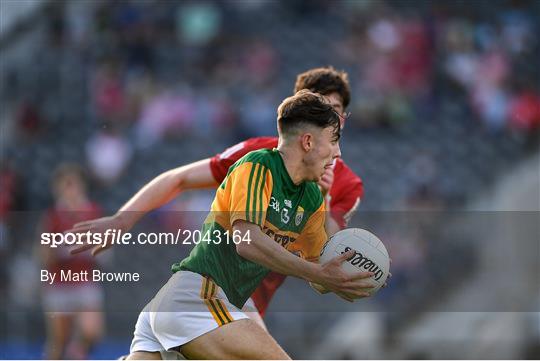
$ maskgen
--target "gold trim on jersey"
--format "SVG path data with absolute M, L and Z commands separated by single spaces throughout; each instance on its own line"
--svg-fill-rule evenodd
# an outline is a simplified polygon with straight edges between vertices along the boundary
M 232 322 L 233 318 L 230 314 L 224 302 L 220 299 L 216 297 L 218 287 L 215 283 L 211 278 L 207 276 L 203 276 L 203 280 L 201 286 L 200 297 L 204 302 L 218 325 L 219 326 Z
M 265 165 L 258 163 L 246 162 L 235 168 L 227 177 L 223 188 L 220 187 L 216 193 L 216 197 L 211 208 L 211 212 L 204 223 L 218 222 L 225 230 L 232 230 L 232 223 L 236 220 L 243 220 L 260 225 L 264 224 L 266 217 L 266 212 L 272 191 L 273 183 L 271 171 Z

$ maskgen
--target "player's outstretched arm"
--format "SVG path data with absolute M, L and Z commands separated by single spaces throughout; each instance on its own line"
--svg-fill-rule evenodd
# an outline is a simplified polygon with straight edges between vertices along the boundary
M 88 231 L 95 233 L 100 233 L 104 232 L 108 229 L 120 229 L 124 231 L 128 231 L 147 213 L 164 205 L 184 191 L 189 190 L 217 187 L 218 185 L 212 174 L 210 166 L 210 159 L 206 159 L 173 169 L 163 173 L 155 178 L 140 190 L 123 206 L 112 216 L 87 221 L 76 224 L 72 229 L 66 232 L 79 233 L 84 233 Z M 85 245 L 74 249 L 71 253 L 77 253 L 92 249 L 92 254 L 94 255 L 112 246 L 108 243 L 105 247 L 89 245 Z
M 210 167 L 210 159 L 206 159 L 170 170 L 161 174 L 146 185 L 125 204 L 117 213 L 127 228 L 130 229 L 136 224 L 139 219 L 147 213 L 164 205 L 179 195 L 182 191 L 209 188 L 216 188 L 218 185 L 213 176 Z
M 367 279 L 374 274 L 370 272 L 360 272 L 353 274 L 347 274 L 341 268 L 342 262 L 355 255 L 353 250 L 338 256 L 323 265 L 307 261 L 292 254 L 264 234 L 259 226 L 249 222 L 238 220 L 233 225 L 234 231 L 238 231 L 243 235 L 249 234 L 250 242 L 240 242 L 236 247 L 238 254 L 251 261 L 262 265 L 274 271 L 285 275 L 289 275 L 304 279 L 309 282 L 316 283 L 350 301 L 366 296 L 366 289 L 374 287 Z

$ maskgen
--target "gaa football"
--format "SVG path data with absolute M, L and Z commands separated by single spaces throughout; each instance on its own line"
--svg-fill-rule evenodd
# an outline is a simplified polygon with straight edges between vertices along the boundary
M 355 255 L 342 264 L 342 268 L 348 273 L 361 272 L 373 272 L 372 280 L 376 286 L 368 292 L 372 294 L 376 293 L 380 287 L 384 284 L 388 276 L 389 270 L 389 255 L 384 245 L 380 239 L 369 231 L 358 228 L 349 228 L 338 232 L 329 239 L 321 251 L 320 259 L 320 263 L 325 263 L 338 256 L 352 249 L 355 251 Z

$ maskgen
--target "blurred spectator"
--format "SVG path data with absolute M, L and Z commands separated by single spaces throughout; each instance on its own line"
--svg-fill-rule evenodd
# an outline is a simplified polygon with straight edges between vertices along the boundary
M 509 69 L 509 62 L 505 53 L 495 50 L 488 53 L 482 54 L 478 59 L 478 67 L 473 79 L 474 83 L 470 90 L 471 94 L 471 101 L 480 118 L 490 131 L 499 131 L 504 129 L 507 117 L 507 113 L 509 98 L 508 93 L 505 88 L 505 83 Z
M 106 121 L 113 122 L 117 122 L 124 119 L 125 101 L 125 97 L 123 85 L 121 77 L 121 71 L 118 67 L 118 65 L 111 62 L 103 64 L 96 70 L 91 89 L 97 116 Z
M 398 127 L 414 118 L 413 104 L 430 93 L 430 82 L 433 52 L 426 27 L 419 18 L 410 17 L 406 20 L 395 16 L 385 16 L 370 23 L 366 30 L 366 45 L 361 45 L 361 50 L 359 54 L 361 69 L 361 93 L 352 109 L 352 114 L 361 114 L 360 125 L 369 127 L 376 126 Z
M 444 45 L 448 51 L 445 67 L 447 74 L 460 85 L 468 93 L 472 107 L 489 130 L 494 131 L 501 131 L 507 128 L 508 118 L 510 118 L 510 127 L 527 131 L 536 127 L 537 117 L 535 109 L 537 108 L 534 92 L 524 91 L 518 94 L 511 93 L 508 81 L 516 71 L 517 61 L 512 70 L 512 57 L 534 48 L 533 39 L 530 35 L 532 26 L 527 15 L 520 10 L 514 10 L 506 13 L 503 17 L 503 25 L 500 31 L 492 26 L 484 23 L 474 24 L 462 19 L 451 19 L 445 28 L 444 39 Z
M 110 125 L 110 126 L 95 133 L 86 143 L 86 155 L 89 168 L 92 173 L 102 184 L 107 185 L 113 183 L 121 176 L 128 165 L 131 159 L 133 151 L 131 144 L 119 133 L 118 126 Z
M 70 271 L 75 275 L 84 273 L 91 274 L 96 267 L 95 259 L 88 253 L 82 253 L 74 256 L 69 253 L 71 247 L 63 244 L 54 249 L 43 245 L 39 248 L 44 269 L 57 275 L 52 283 L 44 282 L 43 297 L 43 307 L 46 313 L 47 333 L 47 339 L 46 358 L 51 359 L 81 359 L 86 358 L 92 346 L 99 341 L 103 333 L 104 323 L 103 315 L 101 311 L 103 307 L 103 291 L 99 283 L 77 278 L 61 280 L 60 273 Z M 56 169 L 52 182 L 52 189 L 56 203 L 44 213 L 40 232 L 60 233 L 72 228 L 75 223 L 101 216 L 101 211 L 97 204 L 89 200 L 87 193 L 82 169 L 75 165 L 63 164 Z
M 242 68 L 246 71 L 247 79 L 255 86 L 259 85 L 260 86 L 267 84 L 277 72 L 278 64 L 278 58 L 275 49 L 270 42 L 260 39 L 256 39 L 247 44 L 245 48 L 242 61 L 243 65 Z
M 178 39 L 188 45 L 204 45 L 210 42 L 219 32 L 221 24 L 221 14 L 213 3 L 207 2 L 205 3 L 186 3 L 178 7 L 176 18 L 176 30 Z
M 8 284 L 8 251 L 10 248 L 10 240 L 13 235 L 10 231 L 12 227 L 12 223 L 14 212 L 21 209 L 21 200 L 22 192 L 20 178 L 16 173 L 12 166 L 10 159 L 6 158 L 0 160 L 0 293 L 4 292 Z
M 438 212 L 444 209 L 444 196 L 441 191 L 439 170 L 434 157 L 430 152 L 422 151 L 414 155 L 407 169 L 405 178 L 403 183 L 407 188 L 405 199 L 405 209 L 416 211 Z
M 424 90 L 428 85 L 428 78 L 430 74 L 431 58 L 431 49 L 425 26 L 417 19 L 410 17 L 406 21 L 402 19 L 383 18 L 371 24 L 367 30 L 368 38 L 372 46 L 372 60 L 365 71 L 365 77 L 368 83 L 375 89 L 383 93 L 383 94 L 393 90 L 399 90 L 412 96 Z
M 38 106 L 33 102 L 29 100 L 25 100 L 19 104 L 17 111 L 16 118 L 20 133 L 23 138 L 32 138 L 39 135 L 39 134 L 43 129 L 45 125 L 45 120 L 42 115 Z
M 277 131 L 275 123 L 268 120 L 276 118 L 276 98 L 272 92 L 267 90 L 258 92 L 246 96 L 243 103 L 240 108 L 241 130 L 245 138 L 256 136 L 263 136 L 275 134 Z
M 444 62 L 444 68 L 449 77 L 465 89 L 474 83 L 476 73 L 478 65 L 477 55 L 474 51 L 473 36 L 473 32 L 469 23 L 463 19 L 451 19 L 442 28 L 442 33 L 439 41 L 443 51 L 446 51 Z
M 195 120 L 196 112 L 196 105 L 191 88 L 185 87 L 179 91 L 165 88 L 160 91 L 156 97 L 151 100 L 145 105 L 137 122 L 136 136 L 137 140 L 137 145 L 142 148 L 151 146 L 158 142 L 166 136 L 179 136 L 180 134 L 189 132 Z
M 9 212 L 12 212 L 16 210 L 20 210 L 20 202 L 22 194 L 21 183 L 20 177 L 17 174 L 10 159 L 8 158 L 0 159 L 0 222 L 6 222 L 9 216 Z
M 531 86 L 523 89 L 514 95 L 510 102 L 509 111 L 509 127 L 520 135 L 525 138 L 527 150 L 535 151 L 540 143 L 540 93 L 534 91 Z
M 510 112 L 510 127 L 522 132 L 536 132 L 540 126 L 540 94 L 530 89 L 525 89 L 514 96 L 511 100 L 509 114 Z
M 215 92 L 205 95 L 199 96 L 196 100 L 196 115 L 193 127 L 194 133 L 203 139 L 217 137 L 227 139 L 231 127 L 235 126 L 235 114 L 232 106 L 226 96 L 215 91 Z
M 126 79 L 125 90 L 125 96 L 126 100 L 125 105 L 126 118 L 130 123 L 135 123 L 144 106 L 156 96 L 158 86 L 153 73 L 149 70 L 145 69 L 141 69 L 138 71 L 131 72 Z
M 535 46 L 535 41 L 538 45 L 538 37 L 534 35 L 535 33 L 533 21 L 534 15 L 533 16 L 534 11 L 529 11 L 524 7 L 519 7 L 519 2 L 515 2 L 515 4 L 505 11 L 501 12 L 502 27 L 501 31 L 503 44 L 507 50 L 515 55 L 523 55 L 532 51 Z

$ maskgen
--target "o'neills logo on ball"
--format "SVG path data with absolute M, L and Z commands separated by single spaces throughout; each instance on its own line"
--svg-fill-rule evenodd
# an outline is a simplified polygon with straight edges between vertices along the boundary
M 357 267 L 361 270 L 374 273 L 374 279 L 378 281 L 384 274 L 384 273 L 375 262 L 368 258 L 364 256 L 359 252 L 355 250 L 355 255 L 347 260 L 351 264 Z M 346 253 L 353 248 L 346 246 L 344 248 L 340 253 L 341 254 Z M 344 245 L 339 245 L 342 246 Z

